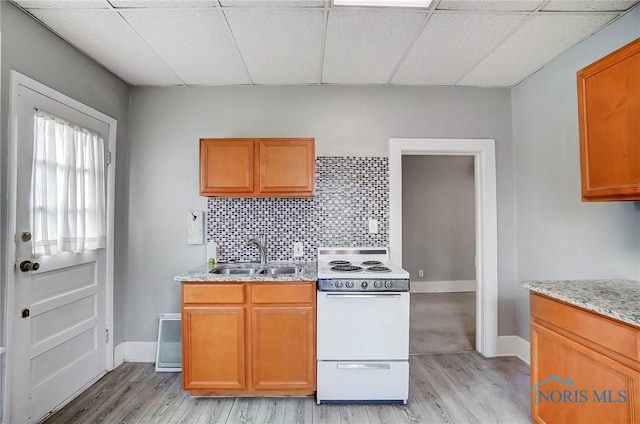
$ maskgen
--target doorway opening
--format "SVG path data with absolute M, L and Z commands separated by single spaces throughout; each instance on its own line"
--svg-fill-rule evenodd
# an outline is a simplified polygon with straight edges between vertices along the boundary
M 474 296 L 475 310 L 475 350 L 487 357 L 497 356 L 497 230 L 495 152 L 494 140 L 486 139 L 405 139 L 395 138 L 390 140 L 389 166 L 390 172 L 390 244 L 392 261 L 406 267 L 405 255 L 403 249 L 403 185 L 402 181 L 403 167 L 403 156 L 462 156 L 471 157 L 473 161 L 474 190 L 475 260 L 475 273 L 476 291 Z M 458 280 L 456 284 L 465 286 L 465 280 Z
M 402 159 L 402 220 L 403 266 L 411 275 L 410 354 L 453 353 L 475 351 L 475 201 L 474 156 L 404 155 Z

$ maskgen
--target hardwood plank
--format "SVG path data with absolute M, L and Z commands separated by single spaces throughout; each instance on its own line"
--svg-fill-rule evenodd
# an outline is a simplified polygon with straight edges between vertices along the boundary
M 368 414 L 366 405 L 355 405 L 348 404 L 344 405 L 340 405 L 339 409 L 340 413 L 341 421 L 344 424 L 352 424 L 366 423 L 370 422 Z
M 250 398 L 237 398 L 230 412 L 227 422 L 232 423 L 244 424 L 247 423 L 256 423 L 255 418 L 261 399 L 262 398 Z
M 169 421 L 169 423 L 176 424 L 195 424 L 197 422 L 207 406 L 208 398 L 200 397 L 195 397 L 187 395 L 182 402 Z
M 298 397 L 290 397 L 286 399 L 284 422 L 288 424 L 300 424 L 311 423 L 313 420 L 313 410 L 315 403 L 315 399 L 312 397 L 296 398 Z
M 200 416 L 196 424 L 223 424 L 228 422 L 228 418 L 236 399 L 232 397 L 226 398 L 202 398 L 207 400 L 204 411 Z
M 271 424 L 277 423 L 284 424 L 286 398 L 280 397 L 266 397 L 261 399 L 256 413 L 256 417 L 254 422 L 258 423 Z
M 113 412 L 107 422 L 120 424 L 131 423 L 139 423 L 141 418 L 147 413 L 153 404 L 154 400 L 158 399 L 176 380 L 179 380 L 179 374 L 175 373 L 157 373 L 155 377 L 148 382 L 144 383 L 132 383 L 140 385 L 140 389 L 135 395 L 130 398 L 129 402 L 125 404 L 116 411 Z
M 370 423 L 375 424 L 393 424 L 405 422 L 397 413 L 394 405 L 367 405 L 367 411 Z
M 178 373 L 177 377 L 162 395 L 151 404 L 147 413 L 142 417 L 141 421 L 149 424 L 153 423 L 155 424 L 168 423 L 173 415 L 188 394 L 181 389 L 182 381 Z
M 318 405 L 314 405 L 312 419 L 313 424 L 338 424 L 342 422 L 341 418 L 340 409 L 340 405 L 326 404 L 322 404 Z

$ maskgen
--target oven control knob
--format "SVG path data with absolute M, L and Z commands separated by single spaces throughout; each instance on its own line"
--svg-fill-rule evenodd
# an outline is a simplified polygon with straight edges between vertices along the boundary
M 375 281 L 374 286 L 376 288 L 381 288 L 382 286 L 382 282 L 380 281 Z
M 352 281 L 347 281 L 346 283 L 346 287 L 349 288 L 353 288 L 354 286 L 354 282 Z
M 387 288 L 391 288 L 392 286 L 392 285 L 391 281 L 386 281 L 385 283 L 385 287 Z
M 343 282 L 341 281 L 339 281 L 335 283 L 335 285 L 337 288 L 341 288 L 343 286 Z
M 362 282 L 361 285 L 362 288 L 365 289 L 368 287 L 368 283 L 366 282 Z

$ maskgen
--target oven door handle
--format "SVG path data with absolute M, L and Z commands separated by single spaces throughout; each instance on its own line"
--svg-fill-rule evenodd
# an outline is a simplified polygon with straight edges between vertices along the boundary
M 327 298 L 394 298 L 401 297 L 401 293 L 378 294 L 374 294 L 370 293 L 368 294 L 364 293 L 360 294 L 336 294 L 331 293 L 327 294 Z
M 375 370 L 386 369 L 391 369 L 390 364 L 380 363 L 337 363 L 337 369 L 371 369 Z

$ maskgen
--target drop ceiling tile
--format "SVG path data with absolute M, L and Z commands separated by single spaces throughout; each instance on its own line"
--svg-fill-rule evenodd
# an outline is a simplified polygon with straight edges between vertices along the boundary
M 426 15 L 423 11 L 403 12 L 384 10 L 333 10 L 329 13 L 325 49 L 322 83 L 359 84 L 381 84 L 386 83 L 403 54 L 415 37 Z
M 464 75 L 495 48 L 527 18 L 523 14 L 474 14 L 452 13 L 439 13 L 434 14 L 392 80 L 392 84 L 421 85 L 453 85 Z
M 229 6 L 236 7 L 323 7 L 325 3 L 323 0 L 220 0 L 221 6 L 225 7 Z
M 547 14 L 534 17 L 482 62 L 460 81 L 459 85 L 496 86 L 513 86 L 528 77 L 570 47 L 598 30 L 614 17 L 610 14 L 568 15 Z
M 638 0 L 596 0 L 552 0 L 541 9 L 545 11 L 623 11 L 628 9 L 635 4 L 638 3 Z
M 319 83 L 319 75 L 324 24 L 323 11 L 314 9 L 277 9 L 255 8 L 231 8 L 224 12 L 236 42 L 254 83 L 259 84 L 302 84 Z
M 174 8 L 197 7 L 216 7 L 217 4 L 216 0 L 109 0 L 114 7 L 121 8 Z
M 168 67 L 138 36 L 124 20 L 116 12 L 110 11 L 66 9 L 62 10 L 44 9 L 32 9 L 28 11 L 59 35 L 127 82 L 134 85 L 167 85 L 182 83 Z
M 176 73 L 186 84 L 205 85 L 222 85 L 249 84 L 250 80 L 224 20 L 217 9 L 196 10 L 188 9 L 164 9 L 158 10 L 140 9 L 119 11 L 124 18 L 145 41 Z
M 37 9 L 41 8 L 52 9 L 72 8 L 79 9 L 107 9 L 112 8 L 107 0 L 14 0 L 13 2 L 26 9 L 32 8 Z
M 476 11 L 533 11 L 544 1 L 538 0 L 443 0 L 437 5 L 437 10 L 453 10 Z

